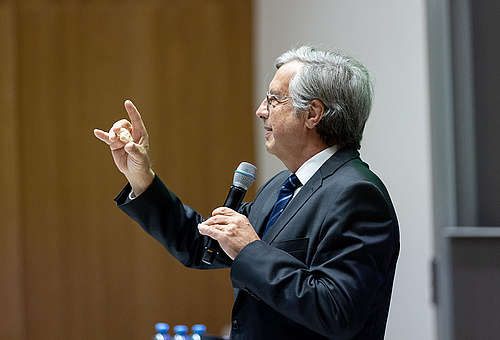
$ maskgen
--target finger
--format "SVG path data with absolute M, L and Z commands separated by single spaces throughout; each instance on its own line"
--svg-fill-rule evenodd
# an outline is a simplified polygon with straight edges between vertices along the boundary
M 130 131 L 132 128 L 132 124 L 127 120 L 125 118 L 114 123 L 109 132 L 109 140 L 112 142 L 118 141 L 120 140 L 118 136 L 119 131 L 123 128 L 124 128 Z
M 126 110 L 130 118 L 130 120 L 134 129 L 144 134 L 146 133 L 146 130 L 140 114 L 136 107 L 135 106 L 130 100 L 126 100 L 124 104 Z
M 198 228 L 200 234 L 208 236 L 216 240 L 219 240 L 223 235 L 224 234 L 219 225 L 208 225 L 204 223 L 199 223 Z
M 99 139 L 109 145 L 111 144 L 110 140 L 109 139 L 109 133 L 103 131 L 99 129 L 94 129 L 94 135 Z
M 219 225 L 219 226 L 223 224 L 227 224 L 227 221 L 224 219 L 223 215 L 216 215 L 218 216 L 214 216 L 203 222 L 204 225 L 211 226 L 215 226 Z
M 132 129 L 132 125 L 129 121 L 125 119 L 121 119 L 113 124 L 112 129 L 115 133 L 119 132 L 120 129 L 123 128 L 130 130 Z
M 212 212 L 212 216 L 222 215 L 225 216 L 229 216 L 237 214 L 237 212 L 227 207 L 218 207 Z

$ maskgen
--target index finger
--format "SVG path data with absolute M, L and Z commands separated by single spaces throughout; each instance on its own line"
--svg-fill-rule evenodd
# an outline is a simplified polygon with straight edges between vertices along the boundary
M 124 103 L 125 108 L 129 116 L 131 122 L 134 129 L 141 132 L 146 133 L 146 130 L 140 114 L 134 104 L 130 100 L 126 100 Z
M 220 215 L 224 215 L 229 216 L 237 213 L 236 211 L 230 208 L 226 207 L 219 207 L 212 211 L 212 216 Z

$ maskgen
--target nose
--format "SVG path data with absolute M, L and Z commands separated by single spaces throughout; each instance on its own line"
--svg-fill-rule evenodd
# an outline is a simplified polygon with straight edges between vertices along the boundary
M 266 119 L 269 117 L 269 113 L 267 107 L 267 101 L 268 100 L 264 99 L 256 111 L 256 113 L 255 113 L 257 117 L 262 119 Z

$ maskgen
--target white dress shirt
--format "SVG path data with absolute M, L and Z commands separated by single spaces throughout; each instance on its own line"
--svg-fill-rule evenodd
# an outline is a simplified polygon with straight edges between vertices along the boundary
M 339 149 L 335 144 L 334 146 L 325 149 L 315 155 L 305 162 L 295 173 L 302 185 L 302 186 L 296 189 L 292 198 L 295 197 L 300 190 L 326 161 Z

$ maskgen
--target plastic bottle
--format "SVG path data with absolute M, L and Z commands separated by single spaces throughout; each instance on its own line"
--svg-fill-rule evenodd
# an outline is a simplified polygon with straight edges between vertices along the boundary
M 174 328 L 175 336 L 174 334 L 173 340 L 189 340 L 189 338 L 187 334 L 188 330 L 188 327 L 184 325 L 176 325 Z
M 157 332 L 153 338 L 153 340 L 169 340 L 170 338 L 168 333 L 169 327 L 169 325 L 165 323 L 156 323 L 155 326 L 156 332 Z
M 206 326 L 202 324 L 196 324 L 192 326 L 192 331 L 191 340 L 200 340 L 202 339 L 202 335 L 204 334 L 206 330 Z

